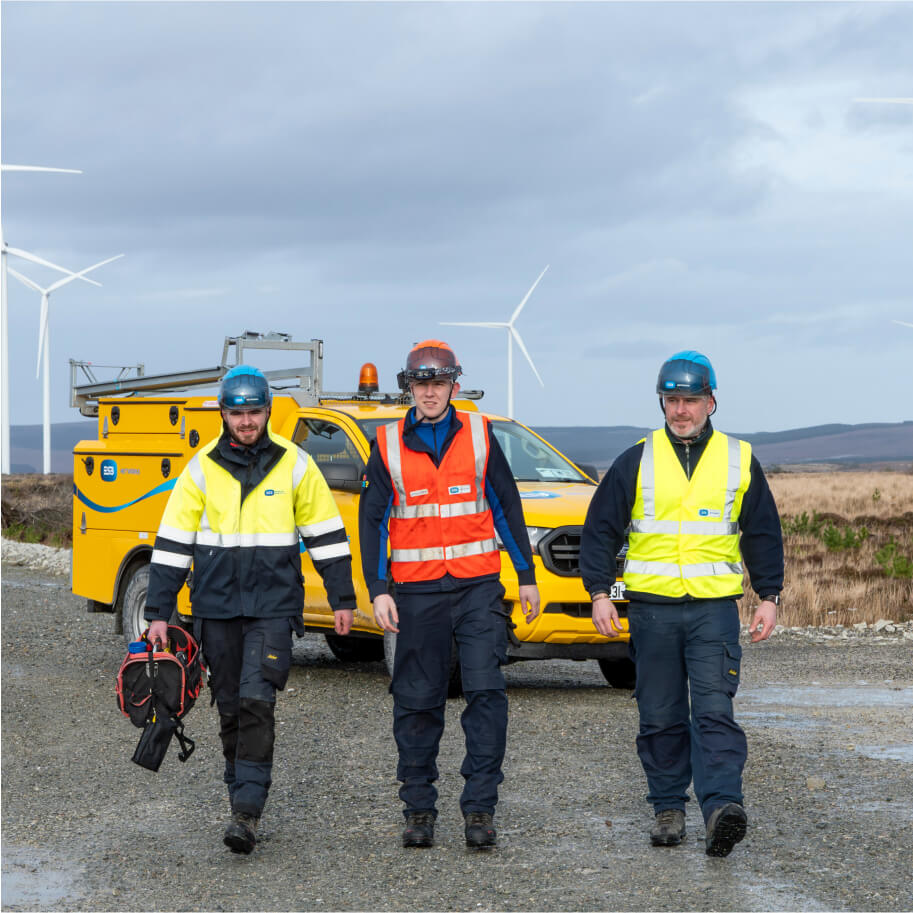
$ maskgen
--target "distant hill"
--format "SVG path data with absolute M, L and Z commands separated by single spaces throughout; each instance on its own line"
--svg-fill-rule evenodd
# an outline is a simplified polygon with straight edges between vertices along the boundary
M 750 442 L 761 464 L 766 467 L 811 464 L 833 464 L 844 469 L 857 464 L 913 463 L 913 421 L 899 423 L 833 424 L 776 432 L 732 433 Z M 580 462 L 593 464 L 600 470 L 606 470 L 618 454 L 639 440 L 651 429 L 629 426 L 601 427 L 577 427 L 544 426 L 533 429 L 571 458 Z
M 855 465 L 913 463 L 913 420 L 901 423 L 833 424 L 775 432 L 733 433 L 751 442 L 755 453 L 764 467 L 827 464 L 846 469 Z M 619 453 L 639 440 L 651 429 L 632 426 L 538 426 L 534 430 L 575 461 L 592 464 L 604 472 Z M 52 472 L 72 472 L 72 451 L 77 441 L 96 438 L 97 421 L 89 420 L 52 425 Z M 40 425 L 18 425 L 11 428 L 11 470 L 15 473 L 41 472 L 42 463 L 42 430 Z

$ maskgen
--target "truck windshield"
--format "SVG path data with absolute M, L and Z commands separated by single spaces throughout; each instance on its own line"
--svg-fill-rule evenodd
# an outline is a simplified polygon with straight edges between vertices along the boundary
M 547 445 L 523 425 L 513 421 L 492 421 L 493 433 L 505 454 L 516 481 L 585 483 L 592 484 L 571 462 Z M 363 419 L 358 422 L 369 441 L 374 441 L 378 425 L 389 423 L 391 418 L 379 419 Z

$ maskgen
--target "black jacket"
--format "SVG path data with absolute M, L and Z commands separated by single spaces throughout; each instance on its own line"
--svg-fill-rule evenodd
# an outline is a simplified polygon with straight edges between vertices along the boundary
M 317 466 L 290 442 L 267 433 L 251 447 L 236 445 L 225 430 L 220 438 L 200 450 L 183 471 L 173 492 L 154 543 L 144 615 L 147 620 L 168 620 L 176 607 L 176 600 L 192 562 L 191 599 L 194 616 L 205 618 L 301 616 L 304 600 L 299 541 L 303 541 L 323 582 L 333 611 L 356 608 L 347 536 L 333 499 Z M 181 484 L 192 471 L 194 461 L 212 461 L 241 484 L 239 489 L 217 495 L 241 500 L 275 495 L 272 489 L 262 487 L 266 480 L 282 494 L 292 492 L 286 527 L 276 531 L 290 537 L 289 543 L 244 545 L 213 541 L 213 533 L 195 529 L 165 525 L 172 505 L 185 503 L 187 487 Z M 277 466 L 289 451 L 307 463 L 297 489 L 292 493 L 293 469 L 281 470 Z M 215 496 L 204 491 L 204 504 Z M 318 512 L 311 520 L 308 513 Z
M 644 444 L 639 442 L 619 455 L 599 485 L 589 507 L 581 540 L 580 564 L 584 586 L 590 594 L 600 590 L 609 592 L 616 578 L 615 556 L 624 543 L 636 495 L 636 481 Z M 779 594 L 783 586 L 784 560 L 781 525 L 773 496 L 757 458 L 752 454 L 750 466 L 750 482 L 743 499 L 739 516 L 740 550 L 754 590 L 762 597 Z M 686 475 L 690 478 L 714 430 L 709 420 L 705 431 L 694 441 L 687 444 L 674 437 L 667 425 L 665 429 Z M 651 602 L 675 602 L 693 599 L 689 596 L 673 599 L 655 594 L 635 592 L 629 589 L 626 594 L 630 598 Z
M 359 504 L 359 533 L 363 573 L 371 600 L 388 591 L 387 572 L 387 539 L 388 521 L 393 502 L 393 488 L 390 475 L 374 443 L 364 475 L 364 487 Z M 535 584 L 535 571 L 519 493 L 511 469 L 489 425 L 489 455 L 485 483 L 486 496 L 491 508 L 497 532 L 508 551 L 521 585 Z M 411 450 L 424 453 L 438 466 L 462 423 L 459 412 L 451 405 L 448 431 L 436 449 L 427 445 L 417 430 L 414 408 L 407 414 L 403 432 L 403 443 Z M 397 584 L 397 589 L 416 592 L 433 592 L 467 586 L 482 580 L 495 579 L 499 575 L 485 575 L 474 578 L 455 578 L 445 574 L 439 580 Z

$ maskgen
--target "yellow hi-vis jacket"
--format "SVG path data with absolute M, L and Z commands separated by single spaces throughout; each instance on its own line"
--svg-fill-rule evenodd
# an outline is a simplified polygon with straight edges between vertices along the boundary
M 742 592 L 743 568 L 739 547 L 738 520 L 743 498 L 750 482 L 751 449 L 749 444 L 716 431 L 711 436 L 690 479 L 686 475 L 664 429 L 658 429 L 646 437 L 638 474 L 624 573 L 626 589 L 673 598 L 689 595 L 701 599 L 739 596 Z
M 343 522 L 322 473 L 308 455 L 291 442 L 270 432 L 250 467 L 232 463 L 219 451 L 219 438 L 204 446 L 187 464 L 177 481 L 165 509 L 151 559 L 146 618 L 169 617 L 192 563 L 191 600 L 194 616 L 209 618 L 295 616 L 303 611 L 303 576 L 301 571 L 299 537 L 303 541 L 324 581 L 332 608 L 354 608 L 350 550 Z

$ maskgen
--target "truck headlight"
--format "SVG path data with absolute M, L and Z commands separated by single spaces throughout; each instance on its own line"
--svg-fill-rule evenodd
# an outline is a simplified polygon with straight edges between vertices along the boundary
M 541 527 L 535 527 L 527 526 L 526 529 L 531 547 L 532 554 L 539 554 L 538 547 L 538 543 L 547 533 L 551 532 L 551 528 Z M 495 537 L 499 550 L 506 550 L 506 547 L 496 529 Z

